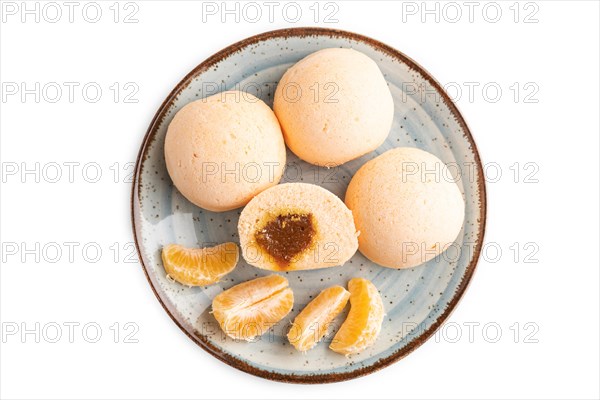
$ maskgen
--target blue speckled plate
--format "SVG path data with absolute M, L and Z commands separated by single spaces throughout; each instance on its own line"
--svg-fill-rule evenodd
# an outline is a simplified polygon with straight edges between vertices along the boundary
M 438 84 L 425 70 L 403 54 L 379 42 L 353 33 L 317 28 L 298 28 L 265 33 L 239 42 L 211 57 L 196 68 L 171 92 L 158 111 L 145 137 L 138 157 L 132 197 L 133 229 L 141 261 L 150 283 L 159 300 L 174 321 L 191 339 L 216 357 L 241 370 L 266 378 L 288 382 L 319 383 L 346 380 L 372 372 L 402 358 L 429 338 L 448 316 L 462 295 L 475 269 L 482 243 L 485 224 L 485 191 L 481 163 L 472 137 L 460 113 Z M 321 169 L 300 160 L 288 150 L 288 168 L 283 181 L 300 181 L 319 184 L 342 198 L 350 179 L 359 167 L 382 152 L 398 146 L 415 146 L 431 152 L 447 163 L 456 163 L 465 179 L 458 181 L 466 202 L 466 214 L 463 229 L 457 240 L 461 253 L 413 269 L 396 270 L 380 267 L 358 253 L 342 267 L 285 273 L 295 296 L 295 306 L 290 315 L 254 343 L 237 342 L 224 336 L 210 312 L 211 301 L 218 293 L 238 283 L 271 273 L 252 267 L 241 260 L 236 269 L 216 285 L 198 288 L 185 287 L 166 278 L 160 255 L 162 246 L 173 242 L 192 247 L 213 242 L 237 241 L 237 222 L 241 209 L 223 213 L 208 212 L 191 204 L 172 185 L 164 163 L 163 147 L 166 130 L 175 113 L 187 103 L 214 93 L 216 83 L 220 89 L 240 88 L 258 96 L 271 106 L 276 83 L 289 66 L 312 52 L 328 47 L 351 47 L 366 54 L 376 61 L 386 78 L 395 101 L 395 117 L 388 140 L 374 152 L 346 164 L 336 170 Z M 362 353 L 347 358 L 328 349 L 327 338 L 305 354 L 296 351 L 285 339 L 290 320 L 321 290 L 335 284 L 345 286 L 350 278 L 358 276 L 371 280 L 381 292 L 386 313 L 381 333 L 376 343 Z M 333 325 L 342 323 L 345 313 Z

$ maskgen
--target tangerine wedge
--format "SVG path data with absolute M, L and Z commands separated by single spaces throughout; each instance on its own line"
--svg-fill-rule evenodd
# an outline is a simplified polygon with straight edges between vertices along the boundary
M 250 341 L 268 331 L 270 327 L 282 320 L 292 309 L 294 300 L 292 291 L 288 286 L 287 279 L 279 275 L 270 275 L 239 284 L 217 295 L 212 302 L 212 312 L 224 332 L 232 338 Z
M 335 336 L 330 346 L 330 349 L 341 354 L 348 355 L 360 352 L 374 343 L 379 335 L 384 315 L 383 303 L 380 295 L 376 287 L 368 280 L 361 278 L 352 278 L 348 284 L 348 289 L 350 293 L 350 301 L 351 307 L 348 316 Z
M 334 286 L 324 290 L 316 297 L 297 315 L 287 336 L 291 344 L 299 351 L 307 351 L 314 347 L 325 335 L 331 322 L 344 308 L 348 301 L 350 294 L 347 290 L 340 286 Z
M 164 267 L 168 275 L 176 281 L 185 285 L 192 286 L 202 286 L 214 284 L 235 268 L 239 259 L 239 252 L 237 244 L 232 242 L 228 242 L 213 247 L 201 248 L 188 248 L 175 244 L 170 244 L 162 248 L 162 258 Z

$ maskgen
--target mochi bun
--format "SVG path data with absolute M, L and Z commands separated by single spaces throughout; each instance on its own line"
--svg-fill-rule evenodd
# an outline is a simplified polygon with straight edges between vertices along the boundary
M 277 86 L 274 98 L 274 111 L 281 125 L 286 143 L 292 152 L 305 161 L 320 166 L 336 166 L 361 156 L 379 147 L 385 140 L 390 130 L 394 114 L 394 106 L 392 96 L 382 73 L 375 62 L 362 53 L 348 48 L 330 48 L 321 50 L 309 55 L 288 69 Z
M 345 198 L 345 203 L 352 211 L 357 229 L 360 231 L 359 242 L 359 251 L 372 261 L 383 266 L 397 269 L 415 267 L 439 255 L 454 242 L 462 228 L 465 212 L 465 204 L 460 190 L 445 164 L 432 154 L 416 148 L 397 148 L 388 151 L 366 163 L 356 172 L 349 185 Z
M 286 149 L 279 124 L 272 110 L 262 101 L 251 94 L 237 91 L 228 91 L 189 103 L 177 112 L 170 124 L 166 135 L 164 152 L 167 170 L 175 186 L 188 200 L 198 206 L 211 211 L 225 211 L 241 207 L 262 191 L 278 183 L 283 173 L 286 160 Z
M 316 185 L 301 183 L 287 183 L 278 185 L 266 190 L 253 198 L 243 210 L 239 219 L 238 228 L 243 257 L 250 264 L 262 269 L 278 271 L 301 270 L 338 266 L 343 264 L 354 255 L 358 247 L 357 234 L 351 212 L 337 196 L 325 189 Z

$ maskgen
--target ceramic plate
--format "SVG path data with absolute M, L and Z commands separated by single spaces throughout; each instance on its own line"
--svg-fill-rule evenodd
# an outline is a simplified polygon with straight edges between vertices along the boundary
M 212 56 L 187 75 L 172 91 L 156 114 L 143 141 L 138 158 L 132 197 L 132 213 L 134 234 L 143 268 L 158 299 L 175 323 L 201 347 L 219 359 L 240 370 L 265 378 L 287 382 L 318 383 L 346 380 L 370 373 L 404 357 L 430 337 L 448 316 L 464 292 L 475 269 L 482 243 L 485 224 L 485 191 L 481 164 L 472 136 L 460 113 L 436 81 L 421 67 L 402 53 L 372 39 L 349 32 L 317 28 L 296 28 L 265 33 L 241 41 Z M 394 147 L 403 146 L 419 147 L 434 154 L 464 176 L 457 182 L 467 203 L 463 228 L 453 249 L 453 254 L 412 269 L 396 270 L 379 267 L 357 252 L 343 267 L 285 273 L 296 298 L 293 312 L 255 343 L 238 342 L 224 336 L 210 312 L 212 298 L 224 290 L 244 281 L 272 273 L 249 266 L 241 259 L 236 269 L 217 284 L 206 287 L 187 288 L 166 278 L 160 255 L 161 248 L 168 243 L 196 246 L 238 240 L 237 223 L 241 209 L 223 213 L 208 212 L 191 204 L 175 189 L 167 173 L 163 153 L 164 139 L 168 125 L 177 111 L 190 102 L 222 90 L 236 88 L 252 93 L 272 106 L 274 86 L 288 67 L 312 52 L 330 47 L 350 47 L 366 54 L 378 64 L 386 79 L 395 101 L 395 117 L 389 137 L 376 151 L 334 169 L 319 168 L 301 161 L 289 151 L 283 182 L 302 182 L 319 184 L 343 199 L 347 185 L 353 175 L 365 162 Z M 374 345 L 361 353 L 347 358 L 328 349 L 331 335 L 306 354 L 296 351 L 284 338 L 291 320 L 320 290 L 333 285 L 345 286 L 350 278 L 359 276 L 371 280 L 381 292 L 386 314 L 380 336 Z M 333 325 L 338 327 L 346 314 L 337 319 Z

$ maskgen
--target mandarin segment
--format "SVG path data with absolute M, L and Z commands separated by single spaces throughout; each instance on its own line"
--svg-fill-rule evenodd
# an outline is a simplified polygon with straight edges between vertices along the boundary
M 380 332 L 384 314 L 383 302 L 377 288 L 368 280 L 361 278 L 352 278 L 348 284 L 348 289 L 350 293 L 350 301 L 351 307 L 348 316 L 335 336 L 330 346 L 330 349 L 341 354 L 348 355 L 358 353 L 370 346 L 375 342 Z
M 249 341 L 267 332 L 269 328 L 283 319 L 292 309 L 294 300 L 292 291 L 288 286 L 287 278 L 277 275 L 270 275 L 239 284 L 221 293 L 214 298 L 212 305 L 212 311 L 222 330 L 231 338 Z
M 164 267 L 169 277 L 180 283 L 190 286 L 201 286 L 210 285 L 216 283 L 224 276 L 233 270 L 236 266 L 239 259 L 239 250 L 237 244 L 232 242 L 228 242 L 213 247 L 201 248 L 188 248 L 175 244 L 170 244 L 162 248 L 162 258 Z
M 347 290 L 340 286 L 334 286 L 324 290 L 314 299 L 297 315 L 287 336 L 291 344 L 299 351 L 307 351 L 314 347 L 325 335 L 331 322 L 344 308 L 348 301 L 350 294 Z

